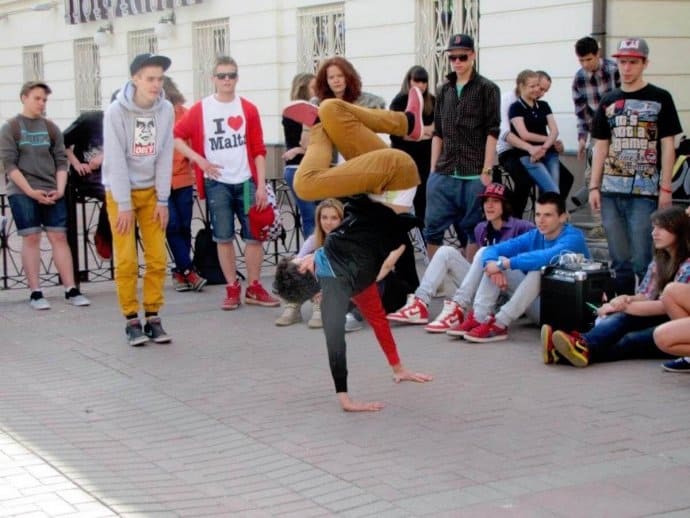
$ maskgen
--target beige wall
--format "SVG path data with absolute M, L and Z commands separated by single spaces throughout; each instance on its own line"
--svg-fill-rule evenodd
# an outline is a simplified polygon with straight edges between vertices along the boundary
M 646 80 L 667 90 L 672 94 L 681 119 L 681 123 L 686 134 L 690 135 L 690 0 L 609 0 L 608 9 L 608 35 L 607 44 L 612 53 L 620 39 L 632 36 L 644 36 L 650 47 L 649 64 L 646 73 Z
M 258 105 L 262 115 L 267 143 L 282 143 L 279 111 L 288 99 L 290 82 L 297 69 L 297 8 L 332 3 L 332 0 L 204 0 L 203 4 L 175 9 L 176 23 L 173 37 L 159 41 L 159 51 L 170 56 L 174 62 L 170 72 L 188 99 L 193 100 L 192 22 L 226 17 L 230 19 L 230 53 L 239 61 L 241 77 L 238 90 Z M 498 83 L 503 91 L 513 87 L 515 77 L 522 68 L 544 68 L 555 78 L 547 99 L 555 111 L 563 138 L 570 149 L 575 148 L 575 123 L 569 87 L 578 65 L 573 49 L 573 42 L 592 30 L 592 0 L 480 0 L 480 72 Z M 19 111 L 18 91 L 22 81 L 22 46 L 44 44 L 45 78 L 54 90 L 49 103 L 49 115 L 63 128 L 76 116 L 74 84 L 73 40 L 92 36 L 102 23 L 95 22 L 74 26 L 65 24 L 63 3 L 48 12 L 18 13 L 0 21 L 0 121 Z M 381 96 L 389 102 L 397 92 L 405 71 L 416 62 L 415 0 L 345 0 L 346 52 L 362 76 L 365 89 Z M 620 37 L 634 33 L 647 37 L 652 49 L 649 79 L 672 92 L 682 115 L 684 126 L 690 129 L 690 72 L 687 58 L 690 54 L 690 31 L 686 28 L 690 15 L 690 0 L 609 0 L 609 50 Z M 146 14 L 115 19 L 112 45 L 100 49 L 103 99 L 107 102 L 112 92 L 127 79 L 127 32 L 153 27 L 161 14 Z M 36 2 L 29 0 L 0 0 L 0 12 L 29 7 Z
M 591 32 L 592 20 L 592 0 L 523 0 L 519 1 L 501 0 L 481 0 L 480 5 L 480 67 L 481 73 L 498 83 L 502 92 L 515 88 L 515 78 L 522 69 L 543 69 L 553 77 L 552 87 L 546 98 L 556 117 L 560 134 L 566 145 L 571 150 L 576 148 L 576 122 L 571 95 L 571 85 L 573 77 L 579 66 L 573 47 L 575 41 Z

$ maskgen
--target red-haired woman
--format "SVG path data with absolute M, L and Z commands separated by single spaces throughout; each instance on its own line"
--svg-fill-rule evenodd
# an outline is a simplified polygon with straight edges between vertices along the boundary
M 421 139 L 423 126 L 422 115 L 423 102 L 421 94 L 415 87 L 411 91 L 405 112 L 396 112 L 363 107 L 354 102 L 370 103 L 371 99 L 368 95 L 362 96 L 360 77 L 350 62 L 340 56 L 325 60 L 316 75 L 316 91 L 320 104 L 318 108 L 303 102 L 292 103 L 284 112 L 285 116 L 311 127 L 309 143 L 294 180 L 294 191 L 304 200 L 319 200 L 328 197 L 344 197 L 364 193 L 378 195 L 389 194 L 376 199 L 407 210 L 411 207 L 415 189 L 420 182 L 417 168 L 413 160 L 404 152 L 390 148 L 376 133 L 386 133 L 399 136 L 408 136 L 415 141 Z M 338 150 L 346 162 L 331 166 L 334 149 Z

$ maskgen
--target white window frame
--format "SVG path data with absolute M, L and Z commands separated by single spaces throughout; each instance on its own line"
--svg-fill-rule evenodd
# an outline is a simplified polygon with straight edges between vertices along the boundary
M 345 56 L 346 50 L 346 32 L 344 2 L 299 9 L 297 13 L 298 40 L 297 59 L 298 70 L 302 72 L 315 72 L 323 59 L 337 55 Z
M 128 49 L 128 62 L 131 62 L 138 54 L 147 53 L 157 54 L 158 50 L 158 39 L 155 33 L 154 29 L 145 29 L 143 30 L 131 31 L 127 33 Z
M 416 48 L 417 62 L 423 65 L 429 73 L 430 86 L 434 89 L 442 82 L 449 69 L 447 57 L 444 51 L 452 34 L 467 33 L 475 39 L 475 49 L 478 59 L 479 51 L 477 47 L 479 27 L 479 0 L 417 0 L 416 26 L 417 30 L 416 39 Z
M 98 110 L 102 109 L 102 101 L 101 78 L 99 49 L 93 38 L 74 39 L 75 96 L 78 113 L 79 112 Z
M 223 18 L 193 23 L 193 45 L 194 67 L 194 93 L 195 99 L 200 99 L 213 93 L 214 87 L 211 78 L 212 71 L 216 58 L 220 56 L 230 56 L 230 27 L 228 18 Z
M 26 46 L 22 48 L 23 62 L 23 82 L 39 80 L 44 80 L 44 70 L 43 49 L 43 45 L 34 45 L 32 46 Z

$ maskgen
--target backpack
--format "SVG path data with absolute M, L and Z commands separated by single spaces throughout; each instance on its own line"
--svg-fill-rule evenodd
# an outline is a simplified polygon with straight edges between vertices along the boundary
M 194 242 L 194 247 L 193 266 L 198 273 L 207 280 L 209 285 L 226 284 L 225 278 L 220 266 L 217 251 L 217 244 L 213 241 L 211 228 L 209 223 L 206 223 L 204 227 L 197 232 Z
M 672 191 L 672 200 L 679 201 L 686 203 L 690 202 L 690 139 L 683 136 L 676 151 L 676 161 L 673 168 L 671 189 Z
M 7 122 L 10 127 L 14 139 L 18 147 L 21 140 L 21 134 L 22 126 L 17 116 L 7 120 Z M 61 133 L 57 125 L 50 120 L 42 117 L 47 129 L 48 134 L 51 142 L 51 149 L 55 144 L 59 133 Z

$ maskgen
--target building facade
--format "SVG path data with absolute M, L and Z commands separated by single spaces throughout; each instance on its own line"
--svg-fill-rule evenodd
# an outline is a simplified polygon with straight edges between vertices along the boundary
M 437 84 L 448 69 L 442 51 L 450 34 L 463 31 L 476 36 L 479 72 L 498 83 L 502 90 L 514 87 L 514 78 L 523 68 L 544 69 L 555 79 L 548 99 L 556 115 L 567 149 L 576 148 L 575 120 L 570 95 L 570 82 L 579 65 L 572 49 L 575 39 L 594 32 L 605 49 L 613 49 L 620 38 L 635 35 L 648 38 L 651 50 L 647 79 L 669 90 L 675 98 L 685 128 L 690 128 L 690 70 L 687 66 L 690 42 L 685 20 L 690 19 L 690 3 L 686 0 L 346 0 L 333 2 L 326 0 L 77 0 L 38 2 L 34 0 L 0 0 L 0 26 L 4 36 L 0 42 L 0 119 L 4 120 L 19 111 L 18 90 L 24 80 L 40 78 L 48 82 L 53 90 L 47 114 L 64 128 L 80 111 L 105 107 L 112 93 L 127 80 L 129 60 L 139 52 L 158 52 L 172 57 L 173 64 L 169 72 L 190 102 L 210 93 L 210 67 L 216 54 L 230 54 L 238 61 L 240 74 L 239 92 L 260 106 L 267 143 L 281 144 L 280 108 L 288 101 L 290 82 L 296 72 L 312 70 L 321 58 L 334 54 L 344 54 L 360 71 L 365 89 L 390 101 L 397 92 L 406 70 L 414 64 L 424 64 Z

